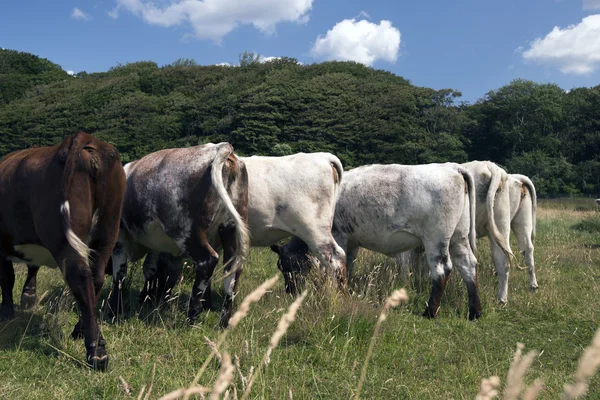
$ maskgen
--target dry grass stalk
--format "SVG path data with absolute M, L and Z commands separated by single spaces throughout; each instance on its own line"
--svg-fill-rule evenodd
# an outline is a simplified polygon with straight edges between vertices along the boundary
M 132 387 L 126 382 L 122 376 L 119 376 L 119 379 L 121 383 L 120 386 L 124 393 L 128 395 L 131 395 L 132 391 Z
M 222 358 L 221 370 L 213 387 L 211 395 L 211 400 L 218 400 L 221 394 L 223 394 L 228 387 L 233 377 L 235 369 L 231 361 L 231 358 L 228 352 L 225 352 Z
M 296 314 L 308 292 L 306 291 L 292 303 L 285 314 L 279 320 L 277 328 L 271 337 L 269 346 L 264 356 L 262 361 L 258 366 L 254 374 L 252 374 L 242 397 L 242 400 L 247 399 L 250 393 L 253 384 L 256 378 L 260 373 L 262 366 L 268 365 L 270 361 L 270 356 L 275 347 L 277 346 L 280 340 L 285 334 L 291 324 L 295 319 Z
M 542 381 L 540 380 L 536 380 L 525 392 L 523 396 L 523 400 L 536 400 L 538 397 L 540 392 L 543 388 L 544 386 Z
M 566 400 L 575 399 L 582 396 L 587 393 L 588 387 L 588 380 L 593 376 L 594 376 L 600 366 L 600 328 L 594 336 L 591 345 L 586 348 L 579 361 L 577 370 L 575 374 L 575 384 L 565 385 L 563 398 Z
M 200 386 L 194 386 L 194 387 L 178 389 L 163 396 L 158 400 L 172 400 L 180 398 L 187 395 L 188 396 L 196 394 L 200 395 L 204 398 L 204 393 L 209 393 L 213 390 L 211 388 Z
M 228 327 L 220 336 L 215 346 L 217 350 L 221 347 L 230 331 L 248 314 L 251 304 L 258 302 L 277 281 L 280 277 L 276 275 L 265 281 L 252 292 L 244 298 L 238 309 L 230 319 Z M 208 365 L 216 353 L 214 351 L 210 353 L 192 382 L 191 387 L 196 386 L 198 381 L 206 369 Z M 184 400 L 188 399 L 190 394 L 184 394 Z
M 223 358 L 218 349 L 216 343 L 215 343 L 208 338 L 209 337 L 204 336 L 205 343 L 210 347 L 218 361 L 220 362 L 218 363 L 222 363 Z
M 497 376 L 491 376 L 490 378 L 482 380 L 479 393 L 476 397 L 476 400 L 490 400 L 494 398 L 498 395 L 498 390 L 497 390 L 500 386 L 500 378 Z
M 537 355 L 537 352 L 531 351 L 522 358 L 522 351 L 525 345 L 519 342 L 517 345 L 517 349 L 514 356 L 513 361 L 507 375 L 507 385 L 505 389 L 503 399 L 506 400 L 517 400 L 522 390 L 523 378 L 527 370 Z
M 382 311 L 380 314 L 376 325 L 362 369 L 360 378 L 355 397 L 356 400 L 360 399 L 360 393 L 366 377 L 367 366 L 372 354 L 376 340 L 379 335 L 382 323 L 387 318 L 387 314 L 390 309 L 396 307 L 402 303 L 408 302 L 408 296 L 404 288 L 399 290 L 395 290 L 386 300 Z
M 234 364 L 239 375 L 241 383 L 242 383 L 242 388 L 245 390 L 247 384 L 247 380 L 244 376 L 241 369 L 240 360 L 238 356 L 236 355 L 234 355 Z
M 154 363 L 152 372 L 151 383 L 147 393 L 146 394 L 144 398 L 144 400 L 148 400 L 150 397 L 151 392 L 152 392 L 156 369 L 156 363 Z

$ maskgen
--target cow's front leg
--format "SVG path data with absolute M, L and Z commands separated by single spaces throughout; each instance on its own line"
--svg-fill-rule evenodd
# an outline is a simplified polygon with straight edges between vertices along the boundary
M 452 269 L 452 264 L 447 250 L 437 254 L 428 254 L 428 260 L 430 267 L 430 274 L 432 281 L 432 289 L 429 300 L 424 311 L 423 316 L 429 318 L 434 318 L 437 316 L 440 306 L 442 297 L 450 274 Z
M 28 263 L 27 267 L 28 271 L 26 280 L 22 290 L 21 299 L 21 309 L 30 309 L 34 307 L 37 301 L 36 286 L 37 274 L 39 270 L 39 266 L 29 265 Z
M 12 291 L 14 286 L 15 278 L 13 262 L 0 256 L 0 284 L 2 295 L 2 302 L 0 308 L 0 321 L 5 321 L 14 318 L 15 314 Z
M 187 246 L 188 253 L 194 262 L 196 275 L 189 303 L 188 312 L 188 318 L 190 322 L 195 322 L 201 312 L 207 309 L 211 306 L 211 279 L 219 258 L 218 255 L 208 242 L 204 231 L 201 231 L 197 242 Z

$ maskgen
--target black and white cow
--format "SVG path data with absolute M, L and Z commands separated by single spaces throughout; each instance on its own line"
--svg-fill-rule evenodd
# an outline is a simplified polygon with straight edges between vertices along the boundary
M 536 191 L 532 182 L 527 176 L 515 174 L 509 174 L 508 180 L 508 184 L 510 196 L 510 208 L 511 228 L 517 239 L 519 248 L 524 258 L 525 263 L 528 267 L 529 279 L 529 285 L 531 290 L 538 290 L 538 285 L 535 272 L 534 259 L 534 243 L 536 231 L 536 216 L 537 204 Z
M 433 283 L 431 295 L 424 316 L 435 317 L 439 310 L 441 298 L 453 265 L 458 268 L 466 284 L 469 295 L 469 319 L 477 318 L 482 314 L 477 284 L 475 248 L 475 191 L 473 179 L 469 172 L 457 164 L 430 164 L 413 166 L 395 165 L 372 165 L 360 167 L 345 173 L 335 211 L 333 234 L 337 242 L 346 252 L 349 272 L 360 247 L 388 255 L 393 255 L 423 245 Z M 288 285 L 294 285 L 295 275 L 299 265 L 304 264 L 307 249 L 298 237 L 294 237 L 289 244 L 275 249 L 280 256 L 279 264 Z
M 144 267 L 144 273 L 148 282 L 156 278 L 160 262 L 180 266 L 184 257 L 192 259 L 195 265 L 196 276 L 188 308 L 188 318 L 193 322 L 210 303 L 210 280 L 219 258 L 217 251 L 222 246 L 225 252 L 224 261 L 226 273 L 233 268 L 236 272 L 225 279 L 225 291 L 226 297 L 221 316 L 221 324 L 226 325 L 230 317 L 233 299 L 236 293 L 242 263 L 248 251 L 249 237 L 247 226 L 248 179 L 245 164 L 234 154 L 232 146 L 228 142 L 183 148 L 161 150 L 126 165 L 127 184 L 123 205 L 119 238 L 113 252 L 113 291 L 110 303 L 113 310 L 119 310 L 120 285 L 126 274 L 126 260 L 135 261 L 148 254 Z M 174 279 L 166 285 L 172 288 L 175 283 Z

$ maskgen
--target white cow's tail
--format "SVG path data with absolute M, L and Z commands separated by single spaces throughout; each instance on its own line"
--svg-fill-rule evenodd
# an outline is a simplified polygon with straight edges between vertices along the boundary
M 71 227 L 71 212 L 68 197 L 70 190 L 72 179 L 75 172 L 80 155 L 86 144 L 81 135 L 78 133 L 71 137 L 71 141 L 66 158 L 63 172 L 62 183 L 62 192 L 64 200 L 60 207 L 60 213 L 63 219 L 63 226 L 65 230 L 66 239 L 70 245 L 83 259 L 88 266 L 89 264 L 90 249 L 74 232 Z
M 495 199 L 498 189 L 502 187 L 501 185 L 506 185 L 506 177 L 502 170 L 493 163 L 489 163 L 492 167 L 488 168 L 492 174 L 487 194 L 486 203 L 488 218 L 488 229 L 501 249 L 511 261 L 514 256 L 507 242 L 498 229 L 495 221 L 494 212 Z
M 342 180 L 344 171 L 343 166 L 339 158 L 332 154 L 327 153 L 329 162 L 332 169 L 333 178 L 334 182 L 334 195 L 331 213 L 332 223 L 334 218 L 336 206 L 340 193 L 340 187 Z
M 476 242 L 476 191 L 473 177 L 470 172 L 466 169 L 458 166 L 458 172 L 462 174 L 464 180 L 467 185 L 468 194 L 469 198 L 470 222 L 469 227 L 469 240 L 472 251 L 477 258 L 478 254 Z
M 533 243 L 535 241 L 536 231 L 536 222 L 537 202 L 537 198 L 536 191 L 535 187 L 533 183 L 527 176 L 523 175 L 514 174 L 513 176 L 517 179 L 524 185 L 526 186 L 530 194 L 531 199 L 532 203 L 532 230 L 531 239 Z
M 225 187 L 223 179 L 223 168 L 230 156 L 236 157 L 232 146 L 228 143 L 223 143 L 218 145 L 217 155 L 213 161 L 211 174 L 212 182 L 220 198 L 235 221 L 236 227 L 236 260 L 243 261 L 246 257 L 249 250 L 249 232 L 246 223 L 236 209 Z M 237 156 L 235 160 L 237 163 Z

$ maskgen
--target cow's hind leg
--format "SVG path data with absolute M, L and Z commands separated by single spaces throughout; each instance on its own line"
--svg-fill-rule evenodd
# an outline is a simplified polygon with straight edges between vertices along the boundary
M 14 318 L 15 314 L 12 291 L 14 286 L 15 278 L 13 262 L 0 256 L 0 284 L 2 295 L 2 302 L 0 308 L 0 321 L 5 321 Z
M 225 266 L 224 272 L 226 276 L 224 283 L 225 296 L 219 324 L 223 327 L 227 327 L 230 318 L 231 318 L 233 303 L 238 291 L 239 281 L 243 268 L 242 261 L 236 255 L 237 252 L 235 230 L 235 225 L 231 224 L 227 224 L 219 227 L 219 234 L 223 248 L 224 255 L 223 262 Z
M 534 257 L 534 247 L 532 239 L 532 233 L 533 227 L 531 221 L 531 213 L 530 208 L 523 207 L 515 217 L 513 220 L 511 227 L 517 238 L 519 248 L 524 258 L 525 263 L 528 267 L 529 281 L 529 286 L 530 290 L 534 291 L 538 289 L 538 285 L 535 272 Z M 529 218 L 521 218 L 522 215 L 527 215 Z
M 211 303 L 211 291 L 210 286 L 213 273 L 219 259 L 218 255 L 208 242 L 205 230 L 200 230 L 197 240 L 193 244 L 192 240 L 188 240 L 186 244 L 187 252 L 194 262 L 196 275 L 190 298 L 188 310 L 188 318 L 192 323 L 196 320 L 201 312 L 210 307 Z
M 85 342 L 87 362 L 95 369 L 101 370 L 105 370 L 108 364 L 108 356 L 105 347 L 105 342 L 100 333 L 96 319 L 95 312 L 97 301 L 98 284 L 101 288 L 100 280 L 94 275 L 98 274 L 90 268 L 76 251 L 68 247 L 57 257 L 55 257 L 63 269 L 63 274 L 66 282 L 74 296 L 81 314 L 80 322 L 78 324 L 82 329 Z M 102 276 L 101 281 L 105 278 Z
M 477 261 L 470 247 L 466 238 L 464 240 L 460 240 L 451 244 L 450 251 L 453 263 L 458 269 L 466 285 L 469 298 L 469 320 L 473 320 L 479 318 L 482 310 L 478 288 L 476 267 Z
M 500 247 L 495 241 L 490 238 L 490 245 L 492 256 L 493 261 L 497 272 L 498 278 L 498 283 L 497 298 L 500 304 L 504 304 L 508 302 L 508 291 L 509 269 L 509 261 L 508 256 L 504 253 Z
M 29 265 L 28 263 L 27 268 L 28 271 L 26 280 L 22 290 L 21 299 L 21 309 L 30 309 L 34 307 L 37 301 L 36 286 L 37 274 L 39 270 L 39 266 Z
M 177 257 L 167 253 L 161 253 L 151 252 L 146 257 L 143 267 L 145 282 L 139 298 L 141 304 L 148 300 L 160 305 L 168 302 L 171 297 L 175 286 L 181 274 L 183 259 L 182 257 Z
M 452 263 L 450 259 L 448 248 L 448 244 L 444 243 L 434 247 L 433 249 L 426 249 L 426 255 L 429 267 L 430 275 L 432 282 L 432 290 L 423 316 L 429 318 L 435 318 L 439 310 L 442 296 L 444 291 L 450 274 L 452 270 Z

